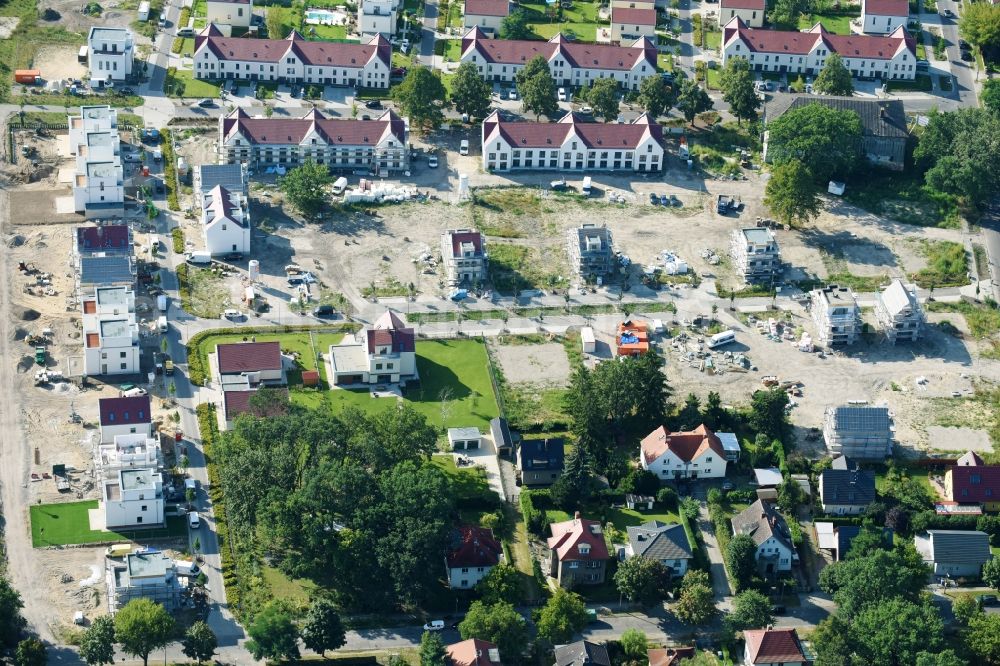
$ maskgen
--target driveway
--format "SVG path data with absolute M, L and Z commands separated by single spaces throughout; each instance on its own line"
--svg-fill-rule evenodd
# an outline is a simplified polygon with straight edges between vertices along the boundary
M 453 455 L 458 465 L 460 457 L 464 456 L 471 460 L 474 466 L 481 467 L 486 470 L 487 479 L 490 489 L 497 493 L 502 500 L 506 501 L 507 496 L 505 492 L 500 469 L 500 464 L 496 455 L 493 451 L 490 445 L 485 445 L 479 449 L 473 449 L 453 452 Z
M 713 589 L 716 599 L 725 605 L 728 597 L 732 595 L 724 565 L 724 557 L 718 545 L 713 524 L 710 518 L 706 502 L 700 501 L 698 525 L 703 537 L 705 547 L 708 552 Z

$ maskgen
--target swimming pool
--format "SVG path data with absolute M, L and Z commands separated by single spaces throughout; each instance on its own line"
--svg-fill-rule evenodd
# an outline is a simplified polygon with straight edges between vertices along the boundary
M 305 19 L 305 23 L 316 25 L 346 25 L 347 16 L 345 12 L 337 11 L 326 9 L 310 8 L 304 13 Z

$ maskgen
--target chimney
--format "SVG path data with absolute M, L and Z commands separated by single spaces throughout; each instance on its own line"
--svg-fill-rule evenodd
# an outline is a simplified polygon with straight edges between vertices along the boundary
M 579 510 L 576 510 L 574 514 L 574 520 L 579 521 L 581 518 L 581 514 Z

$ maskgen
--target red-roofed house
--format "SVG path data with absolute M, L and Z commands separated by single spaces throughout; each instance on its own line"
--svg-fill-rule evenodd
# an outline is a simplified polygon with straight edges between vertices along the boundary
M 611 41 L 616 43 L 625 42 L 632 42 L 641 38 L 648 38 L 655 41 L 655 31 L 657 19 L 656 10 L 649 6 L 635 7 L 624 7 L 619 4 L 613 4 L 611 8 Z
M 908 22 L 909 14 L 909 5 L 907 0 L 862 0 L 861 17 L 863 32 L 867 34 L 890 34 L 900 27 L 905 28 Z
M 286 388 L 274 389 L 282 399 L 268 409 L 252 408 L 250 404 L 251 397 L 256 394 L 257 390 L 241 390 L 223 391 L 223 404 L 222 425 L 227 429 L 231 428 L 236 417 L 244 413 L 250 413 L 259 417 L 277 416 L 285 413 L 288 399 L 288 392 Z
M 472 285 L 482 282 L 486 279 L 487 256 L 485 250 L 485 238 L 480 232 L 468 229 L 454 229 L 445 231 L 441 236 L 441 244 L 442 260 L 446 268 L 448 280 L 451 285 L 465 284 Z
M 482 123 L 482 167 L 489 171 L 529 170 L 657 172 L 664 164 L 661 126 L 644 113 L 629 124 L 581 122 L 572 112 L 555 123 L 531 122 L 509 122 L 502 119 L 498 110 L 494 111 Z
M 366 168 L 381 173 L 402 171 L 409 168 L 409 155 L 407 150 L 408 132 L 405 122 L 390 110 L 374 120 L 330 119 L 314 108 L 301 118 L 269 117 L 252 117 L 239 107 L 226 115 L 220 116 L 218 143 L 220 163 L 280 164 L 295 165 L 310 160 L 335 168 L 348 169 Z
M 276 341 L 269 342 L 243 342 L 218 344 L 216 348 L 217 365 L 221 383 L 225 391 L 227 385 L 233 385 L 238 390 L 245 390 L 263 383 L 279 384 L 284 382 L 280 343 Z
M 217 26 L 210 25 L 194 39 L 194 78 L 205 80 L 231 79 L 271 81 L 286 83 L 351 86 L 388 89 L 390 76 L 391 44 L 381 35 L 371 36 L 362 43 L 345 43 L 307 40 L 295 30 L 286 39 L 227 38 Z
M 725 25 L 734 18 L 739 17 L 747 26 L 757 28 L 763 27 L 765 19 L 766 0 L 720 0 L 719 25 Z
M 229 190 L 221 185 L 216 185 L 202 200 L 202 226 L 206 250 L 214 256 L 232 253 L 248 254 L 250 250 L 250 231 L 249 210 L 246 200 L 241 192 Z
M 844 64 L 854 77 L 887 80 L 913 80 L 916 74 L 916 48 L 914 40 L 903 27 L 898 27 L 890 35 L 836 35 L 829 32 L 819 23 L 804 32 L 769 30 L 749 27 L 737 16 L 723 27 L 722 45 L 723 63 L 734 56 L 748 59 L 752 71 L 811 75 L 818 75 L 826 63 L 826 58 L 835 53 L 841 56 Z
M 748 666 L 803 666 L 808 663 L 803 651 L 795 629 L 791 628 L 781 629 L 750 629 L 744 631 L 745 645 L 744 664 Z
M 105 398 L 99 399 L 99 418 L 102 444 L 113 443 L 116 435 L 141 434 L 147 437 L 152 437 L 151 414 L 151 405 L 149 395 L 131 397 Z
M 672 647 L 670 648 L 651 648 L 647 650 L 648 662 L 649 666 L 680 666 L 684 660 L 696 658 L 696 648 L 692 647 Z
M 499 33 L 502 22 L 510 13 L 510 5 L 509 0 L 465 0 L 464 7 L 464 26 L 467 30 L 476 26 L 485 33 L 495 35 Z
M 469 589 L 475 587 L 496 566 L 503 561 L 503 553 L 501 545 L 494 537 L 492 530 L 472 525 L 463 525 L 453 531 L 451 545 L 445 559 L 450 587 L 458 589 Z
M 329 346 L 328 377 L 332 377 L 334 385 L 404 383 L 417 377 L 414 330 L 400 317 L 388 309 L 370 328 L 365 328 L 352 335 L 346 335 L 340 343 Z
M 570 588 L 580 585 L 599 585 L 605 581 L 607 562 L 610 556 L 602 529 L 598 522 L 581 518 L 577 511 L 573 520 L 550 524 L 552 535 L 547 542 L 551 554 L 550 558 L 549 575 L 556 579 L 561 587 Z
M 498 650 L 496 645 L 487 641 L 474 638 L 447 646 L 446 651 L 450 666 L 500 666 L 501 664 Z
M 513 82 L 518 71 L 536 56 L 542 56 L 546 61 L 557 86 L 583 87 L 600 78 L 613 78 L 626 90 L 637 90 L 644 79 L 657 73 L 657 51 L 652 41 L 642 38 L 629 45 L 594 44 L 570 41 L 561 34 L 557 34 L 547 41 L 488 39 L 485 32 L 473 27 L 462 39 L 460 63 L 471 62 L 477 66 L 480 76 L 491 82 Z
M 1000 465 L 985 465 L 982 459 L 971 451 L 960 458 L 957 465 L 948 468 L 945 474 L 944 485 L 946 499 L 959 505 L 979 505 L 982 510 L 990 512 L 1000 511 Z
M 665 427 L 661 426 L 645 437 L 641 443 L 640 463 L 643 469 L 653 472 L 658 477 L 662 479 L 693 478 L 721 478 L 725 476 L 727 463 L 726 453 L 719 437 L 703 424 L 692 431 L 671 433 Z

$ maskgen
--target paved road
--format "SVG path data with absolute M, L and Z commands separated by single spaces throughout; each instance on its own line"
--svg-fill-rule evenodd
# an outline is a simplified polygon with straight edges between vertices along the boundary
M 984 215 L 980 222 L 983 232 L 983 239 L 987 253 L 994 300 L 1000 304 L 1000 201 L 996 201 Z
M 436 37 L 436 27 L 438 12 L 438 7 L 437 0 L 426 0 L 424 6 L 424 16 L 422 22 L 421 36 L 418 61 L 422 64 L 430 67 L 434 67 L 434 49 Z
M 975 89 L 976 81 L 975 63 L 967 63 L 961 60 L 961 55 L 959 47 L 958 18 L 960 7 L 960 3 L 950 0 L 938 0 L 937 4 L 939 12 L 950 10 L 954 13 L 956 18 L 948 18 L 940 15 L 942 37 L 947 41 L 946 53 L 951 65 L 951 69 L 956 85 L 951 97 L 957 98 L 958 106 L 977 106 L 977 95 Z

